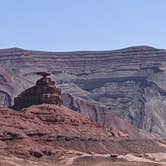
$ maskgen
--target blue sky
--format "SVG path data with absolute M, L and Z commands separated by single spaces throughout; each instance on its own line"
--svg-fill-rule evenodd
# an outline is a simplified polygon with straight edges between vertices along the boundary
M 141 45 L 148 45 L 161 48 L 166 48 L 166 0 L 0 0 L 0 48 L 17 47 L 28 49 L 56 51 L 87 50 L 105 50 L 116 49 L 130 46 Z

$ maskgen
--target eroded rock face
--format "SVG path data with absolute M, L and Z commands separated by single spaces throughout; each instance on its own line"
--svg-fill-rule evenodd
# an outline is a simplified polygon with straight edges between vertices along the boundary
M 9 94 L 3 91 L 0 91 L 0 107 L 10 107 L 11 105 L 11 98 Z
M 113 136 L 112 133 L 103 128 L 96 123 L 90 120 L 86 117 L 80 114 L 62 106 L 44 104 L 42 105 L 34 106 L 30 107 L 18 112 L 10 109 L 4 108 L 0 108 L 0 120 L 1 124 L 0 133 L 0 144 L 1 148 L 0 151 L 0 155 L 6 155 L 4 156 L 13 155 L 25 159 L 37 158 L 37 159 L 41 158 L 48 159 L 47 161 L 49 162 L 51 156 L 55 164 L 55 159 L 56 155 L 55 151 L 61 148 L 66 149 L 72 149 L 84 151 L 89 151 L 103 152 L 106 150 L 100 145 L 102 140 Z
M 36 83 L 36 85 L 24 91 L 14 99 L 14 104 L 13 108 L 17 110 L 28 107 L 32 105 L 47 104 L 51 104 L 62 105 L 63 102 L 61 98 L 61 89 L 56 87 L 55 84 L 55 82 L 50 79 L 52 78 L 47 77 L 47 73 L 42 72 L 44 73 L 43 78 L 39 79 Z
M 51 71 L 53 74 L 53 79 L 60 83 L 61 88 L 63 89 L 63 93 L 68 93 L 77 98 L 81 98 L 95 105 L 98 104 L 102 107 L 106 107 L 110 111 L 127 120 L 136 127 L 143 129 L 151 133 L 166 137 L 165 126 L 166 113 L 165 112 L 165 100 L 166 78 L 166 51 L 162 49 L 157 49 L 146 46 L 141 46 L 137 47 L 132 47 L 124 49 L 111 51 L 73 52 L 59 53 L 35 51 L 29 51 L 21 49 L 12 49 L 0 50 L 0 56 L 1 82 L 0 89 L 8 93 L 12 98 L 17 95 L 22 91 L 34 85 L 35 81 L 38 77 L 32 72 L 45 71 Z M 96 117 L 95 112 L 97 112 L 97 120 L 100 121 L 103 117 L 103 111 L 99 109 L 98 111 L 91 111 L 94 113 L 92 117 Z M 71 108 L 76 107 L 70 103 Z
M 1 145 L 0 154 L 6 155 L 7 151 L 10 155 L 14 152 L 18 156 L 22 154 L 25 157 L 31 155 L 37 155 L 36 151 L 41 151 L 48 148 L 51 150 L 62 147 L 69 149 L 73 148 L 83 150 L 81 151 L 85 151 L 88 149 L 84 148 L 87 144 L 95 144 L 100 146 L 96 147 L 96 151 L 101 148 L 100 143 L 103 139 L 107 139 L 113 137 L 113 132 L 109 132 L 94 121 L 92 121 L 87 117 L 80 114 L 65 107 L 52 104 L 44 104 L 42 105 L 32 106 L 22 110 L 23 111 L 16 111 L 6 108 L 0 108 L 0 121 L 1 125 L 0 130 L 0 147 Z M 95 148 L 92 145 L 90 148 L 91 149 Z M 104 147 L 100 150 L 103 151 Z
M 120 117 L 123 118 L 127 119 L 130 123 L 137 127 L 141 129 L 144 129 L 151 133 L 153 133 L 161 135 L 164 137 L 166 132 L 165 128 L 162 123 L 164 123 L 166 114 L 165 116 L 165 104 L 166 90 L 162 89 L 156 84 L 152 81 L 149 81 L 143 78 L 138 79 L 134 79 L 130 78 L 129 80 L 114 80 L 114 82 L 110 82 L 103 85 L 102 87 L 93 89 L 93 93 L 92 98 L 93 98 L 98 101 L 98 102 L 103 103 L 114 113 Z
M 104 126 L 111 131 L 114 131 L 115 136 L 125 137 L 132 138 L 151 138 L 154 136 L 149 134 L 145 132 L 145 134 L 143 131 L 136 128 L 122 118 L 118 117 L 117 115 L 113 113 L 107 108 L 96 103 L 92 103 L 86 100 L 79 98 L 73 96 L 69 94 L 63 94 L 63 98 L 65 106 L 70 108 L 82 114 L 87 116 L 91 119 L 97 122 L 102 126 Z

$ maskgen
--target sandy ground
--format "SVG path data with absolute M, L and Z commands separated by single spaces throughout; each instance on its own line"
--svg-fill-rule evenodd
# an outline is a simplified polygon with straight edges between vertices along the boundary
M 129 153 L 130 154 L 120 155 L 116 155 L 118 156 L 113 158 L 111 154 L 105 154 L 89 153 L 85 153 L 78 151 L 72 150 L 68 150 L 62 155 L 57 158 L 57 163 L 49 163 L 51 164 L 44 162 L 27 160 L 25 159 L 21 159 L 13 156 L 9 157 L 4 156 L 0 156 L 0 166 L 49 166 L 85 166 L 89 165 L 96 166 L 106 166 L 111 164 L 111 166 L 160 166 L 166 166 L 166 153 L 148 153 L 136 155 Z

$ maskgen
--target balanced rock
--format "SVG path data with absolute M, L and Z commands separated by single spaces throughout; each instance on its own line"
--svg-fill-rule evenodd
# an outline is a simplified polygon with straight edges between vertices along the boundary
M 60 105 L 63 103 L 61 97 L 61 89 L 56 87 L 55 84 L 55 82 L 51 80 L 51 78 L 47 76 L 50 76 L 50 73 L 43 72 L 39 72 L 36 74 L 41 75 L 42 75 L 42 78 L 37 81 L 35 86 L 32 87 L 24 91 L 20 94 L 14 99 L 14 104 L 13 108 L 17 110 L 21 110 L 22 108 L 26 108 L 32 105 L 47 104 L 53 104 Z

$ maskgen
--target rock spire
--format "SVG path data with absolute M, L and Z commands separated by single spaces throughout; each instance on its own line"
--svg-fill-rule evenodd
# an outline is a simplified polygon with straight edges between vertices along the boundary
M 50 75 L 50 73 L 46 72 L 37 72 L 37 74 L 42 76 L 42 78 L 37 81 L 35 86 L 31 87 L 32 88 L 27 89 L 17 96 L 14 100 L 14 104 L 13 108 L 17 110 L 28 107 L 32 105 L 37 105 L 45 103 L 46 104 L 52 104 L 61 105 L 63 102 L 61 98 L 61 89 L 56 87 L 55 84 L 55 82 L 51 80 Z

